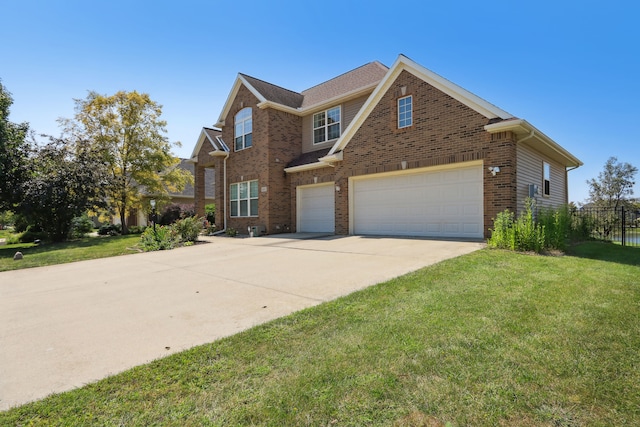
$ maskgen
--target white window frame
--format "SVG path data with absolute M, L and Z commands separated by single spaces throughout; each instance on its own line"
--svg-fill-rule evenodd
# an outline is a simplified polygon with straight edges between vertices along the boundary
M 234 151 L 240 151 L 252 147 L 252 107 L 247 107 L 240 110 L 234 117 Z M 246 116 L 247 110 L 248 112 L 248 116 Z
M 542 188 L 542 192 L 543 196 L 550 196 L 551 171 L 551 166 L 548 162 L 543 162 L 543 168 L 542 172 L 543 172 Z
M 250 180 L 231 184 L 229 189 L 230 209 L 230 217 L 238 218 L 241 217 L 258 217 L 258 197 L 259 193 L 258 186 L 258 180 Z M 245 214 L 243 214 L 243 203 L 246 210 Z M 241 193 L 244 186 L 244 197 Z
M 321 144 L 331 140 L 334 140 L 340 137 L 341 133 L 341 126 L 342 120 L 341 105 L 313 114 L 312 119 L 312 138 L 313 144 Z M 329 139 L 329 128 L 334 126 L 337 125 L 338 129 L 338 135 Z M 330 123 L 328 119 L 331 113 L 335 112 L 337 109 L 338 119 Z M 316 141 L 316 131 L 319 131 L 322 130 L 322 140 Z M 322 124 L 317 126 L 316 125 L 316 117 L 322 115 Z
M 397 101 L 397 109 L 398 125 L 398 129 L 409 127 L 413 126 L 413 104 L 412 95 L 408 95 L 400 98 Z M 409 100 L 408 110 L 406 104 L 401 106 L 401 102 L 405 100 Z

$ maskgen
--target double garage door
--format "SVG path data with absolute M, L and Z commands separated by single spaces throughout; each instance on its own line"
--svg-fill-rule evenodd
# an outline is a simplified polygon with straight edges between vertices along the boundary
M 403 173 L 382 174 L 363 177 L 355 177 L 350 180 L 350 232 L 354 234 L 371 235 L 482 238 L 484 233 L 483 220 L 483 203 L 482 164 L 462 167 L 434 170 L 425 169 Z M 334 198 L 335 194 L 334 184 L 319 186 L 299 187 L 298 198 L 298 230 L 302 232 L 335 232 Z
M 483 204 L 482 165 L 475 165 L 441 170 L 426 170 L 372 177 L 353 178 L 352 229 L 354 234 L 443 237 L 483 238 Z

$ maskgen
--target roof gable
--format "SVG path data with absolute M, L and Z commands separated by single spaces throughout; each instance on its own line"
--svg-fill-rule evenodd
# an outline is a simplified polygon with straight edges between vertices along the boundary
M 472 109 L 490 119 L 506 119 L 513 118 L 512 115 L 446 79 L 420 65 L 403 55 L 399 55 L 397 59 L 349 125 L 331 149 L 329 155 L 342 150 L 347 144 L 388 90 L 403 70 L 407 71 Z
M 211 145 L 212 151 L 224 150 L 225 147 L 219 147 L 219 143 L 217 143 L 217 138 L 221 136 L 221 130 L 204 127 L 203 128 L 198 139 L 198 141 L 191 154 L 190 159 L 197 159 L 199 153 L 203 145 L 203 144 L 207 143 Z

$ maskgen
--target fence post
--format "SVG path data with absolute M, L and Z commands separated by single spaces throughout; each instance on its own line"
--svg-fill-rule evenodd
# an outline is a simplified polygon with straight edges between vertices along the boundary
M 625 246 L 626 236 L 626 218 L 624 205 L 623 205 L 621 210 L 622 222 L 621 221 L 622 227 L 622 236 L 621 238 L 622 246 Z

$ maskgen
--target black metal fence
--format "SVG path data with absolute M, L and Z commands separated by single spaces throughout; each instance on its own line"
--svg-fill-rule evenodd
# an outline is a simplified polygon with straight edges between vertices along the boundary
M 623 206 L 619 208 L 583 207 L 572 212 L 574 222 L 589 236 L 596 239 L 618 242 L 624 246 L 640 246 L 640 210 L 636 209 L 632 209 Z

